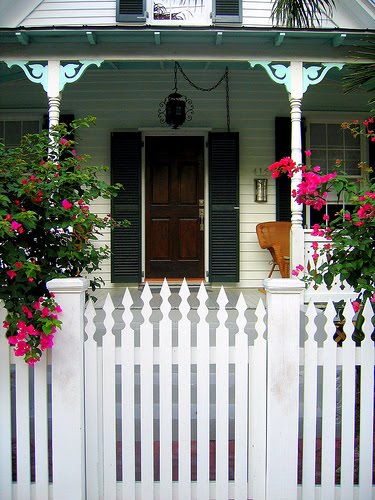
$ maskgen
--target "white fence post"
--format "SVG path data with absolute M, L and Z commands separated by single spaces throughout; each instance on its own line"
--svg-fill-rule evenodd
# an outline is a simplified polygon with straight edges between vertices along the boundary
M 267 341 L 268 354 L 267 373 L 267 441 L 266 494 L 267 500 L 297 500 L 297 467 L 299 382 L 299 357 L 300 311 L 301 297 L 305 284 L 295 279 L 265 279 L 264 284 L 267 295 L 267 320 L 268 324 Z
M 62 321 L 62 330 L 58 330 L 55 336 L 52 354 L 52 440 L 53 464 L 53 496 L 55 500 L 80 500 L 85 498 L 85 463 L 84 440 L 84 375 L 83 352 L 84 330 L 84 296 L 89 284 L 89 280 L 81 278 L 52 279 L 47 285 L 49 290 L 54 293 L 57 303 L 61 306 L 62 312 L 59 317 Z

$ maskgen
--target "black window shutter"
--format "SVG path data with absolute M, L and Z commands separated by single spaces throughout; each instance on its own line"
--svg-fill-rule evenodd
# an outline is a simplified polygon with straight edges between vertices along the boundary
M 126 228 L 116 228 L 112 230 L 111 239 L 111 270 L 112 282 L 118 283 L 123 282 L 140 282 L 141 278 L 141 165 L 141 132 L 116 132 L 111 135 L 111 183 L 121 183 L 124 187 L 112 201 L 112 216 L 116 219 L 126 219 L 132 224 Z
M 291 221 L 291 180 L 285 174 L 276 179 L 276 221 Z M 275 161 L 277 161 L 284 157 L 291 155 L 291 121 L 290 117 L 275 117 Z
M 210 208 L 209 219 L 209 244 L 210 248 L 209 263 L 209 274 L 211 282 L 239 282 L 239 276 L 239 156 L 239 133 L 211 132 L 209 136 L 209 204 Z
M 145 0 L 116 0 L 116 21 L 125 22 L 144 22 L 146 19 L 146 13 Z
M 213 4 L 214 6 L 213 18 L 213 22 L 218 23 L 229 23 L 233 22 L 235 23 L 242 22 L 242 0 L 214 0 Z
M 284 175 L 276 179 L 276 221 L 291 221 L 291 179 Z M 275 117 L 275 162 L 287 156 L 291 156 L 291 121 L 290 117 Z M 303 119 L 301 125 L 303 131 L 302 138 L 302 149 L 305 150 L 305 137 Z M 305 161 L 304 154 L 303 152 L 303 161 Z

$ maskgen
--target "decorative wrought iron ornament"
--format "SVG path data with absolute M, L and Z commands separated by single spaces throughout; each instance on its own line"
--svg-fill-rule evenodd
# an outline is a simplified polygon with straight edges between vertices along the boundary
M 176 129 L 187 121 L 191 121 L 194 110 L 194 106 L 191 99 L 178 93 L 177 74 L 178 69 L 186 81 L 195 89 L 204 92 L 209 92 L 215 89 L 225 80 L 226 84 L 226 104 L 227 126 L 228 133 L 230 130 L 229 93 L 229 81 L 228 68 L 226 68 L 224 73 L 216 84 L 209 88 L 204 88 L 197 85 L 189 79 L 178 62 L 175 60 L 174 71 L 174 92 L 170 94 L 160 103 L 158 113 L 159 120 L 162 124 L 166 123 Z

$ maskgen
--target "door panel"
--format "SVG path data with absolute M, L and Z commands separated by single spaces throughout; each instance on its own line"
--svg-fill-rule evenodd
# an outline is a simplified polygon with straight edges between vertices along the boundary
M 146 278 L 204 278 L 204 231 L 199 216 L 199 202 L 204 196 L 204 137 L 148 137 L 146 141 Z

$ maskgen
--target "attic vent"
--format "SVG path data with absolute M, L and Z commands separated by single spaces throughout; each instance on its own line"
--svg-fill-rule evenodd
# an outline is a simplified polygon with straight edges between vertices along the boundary
M 214 0 L 214 22 L 224 22 L 222 23 L 231 22 L 241 22 L 242 18 L 242 4 L 241 0 Z
M 132 21 L 132 22 L 136 21 L 141 22 L 146 20 L 145 3 L 146 0 L 116 0 L 116 20 L 121 22 Z

